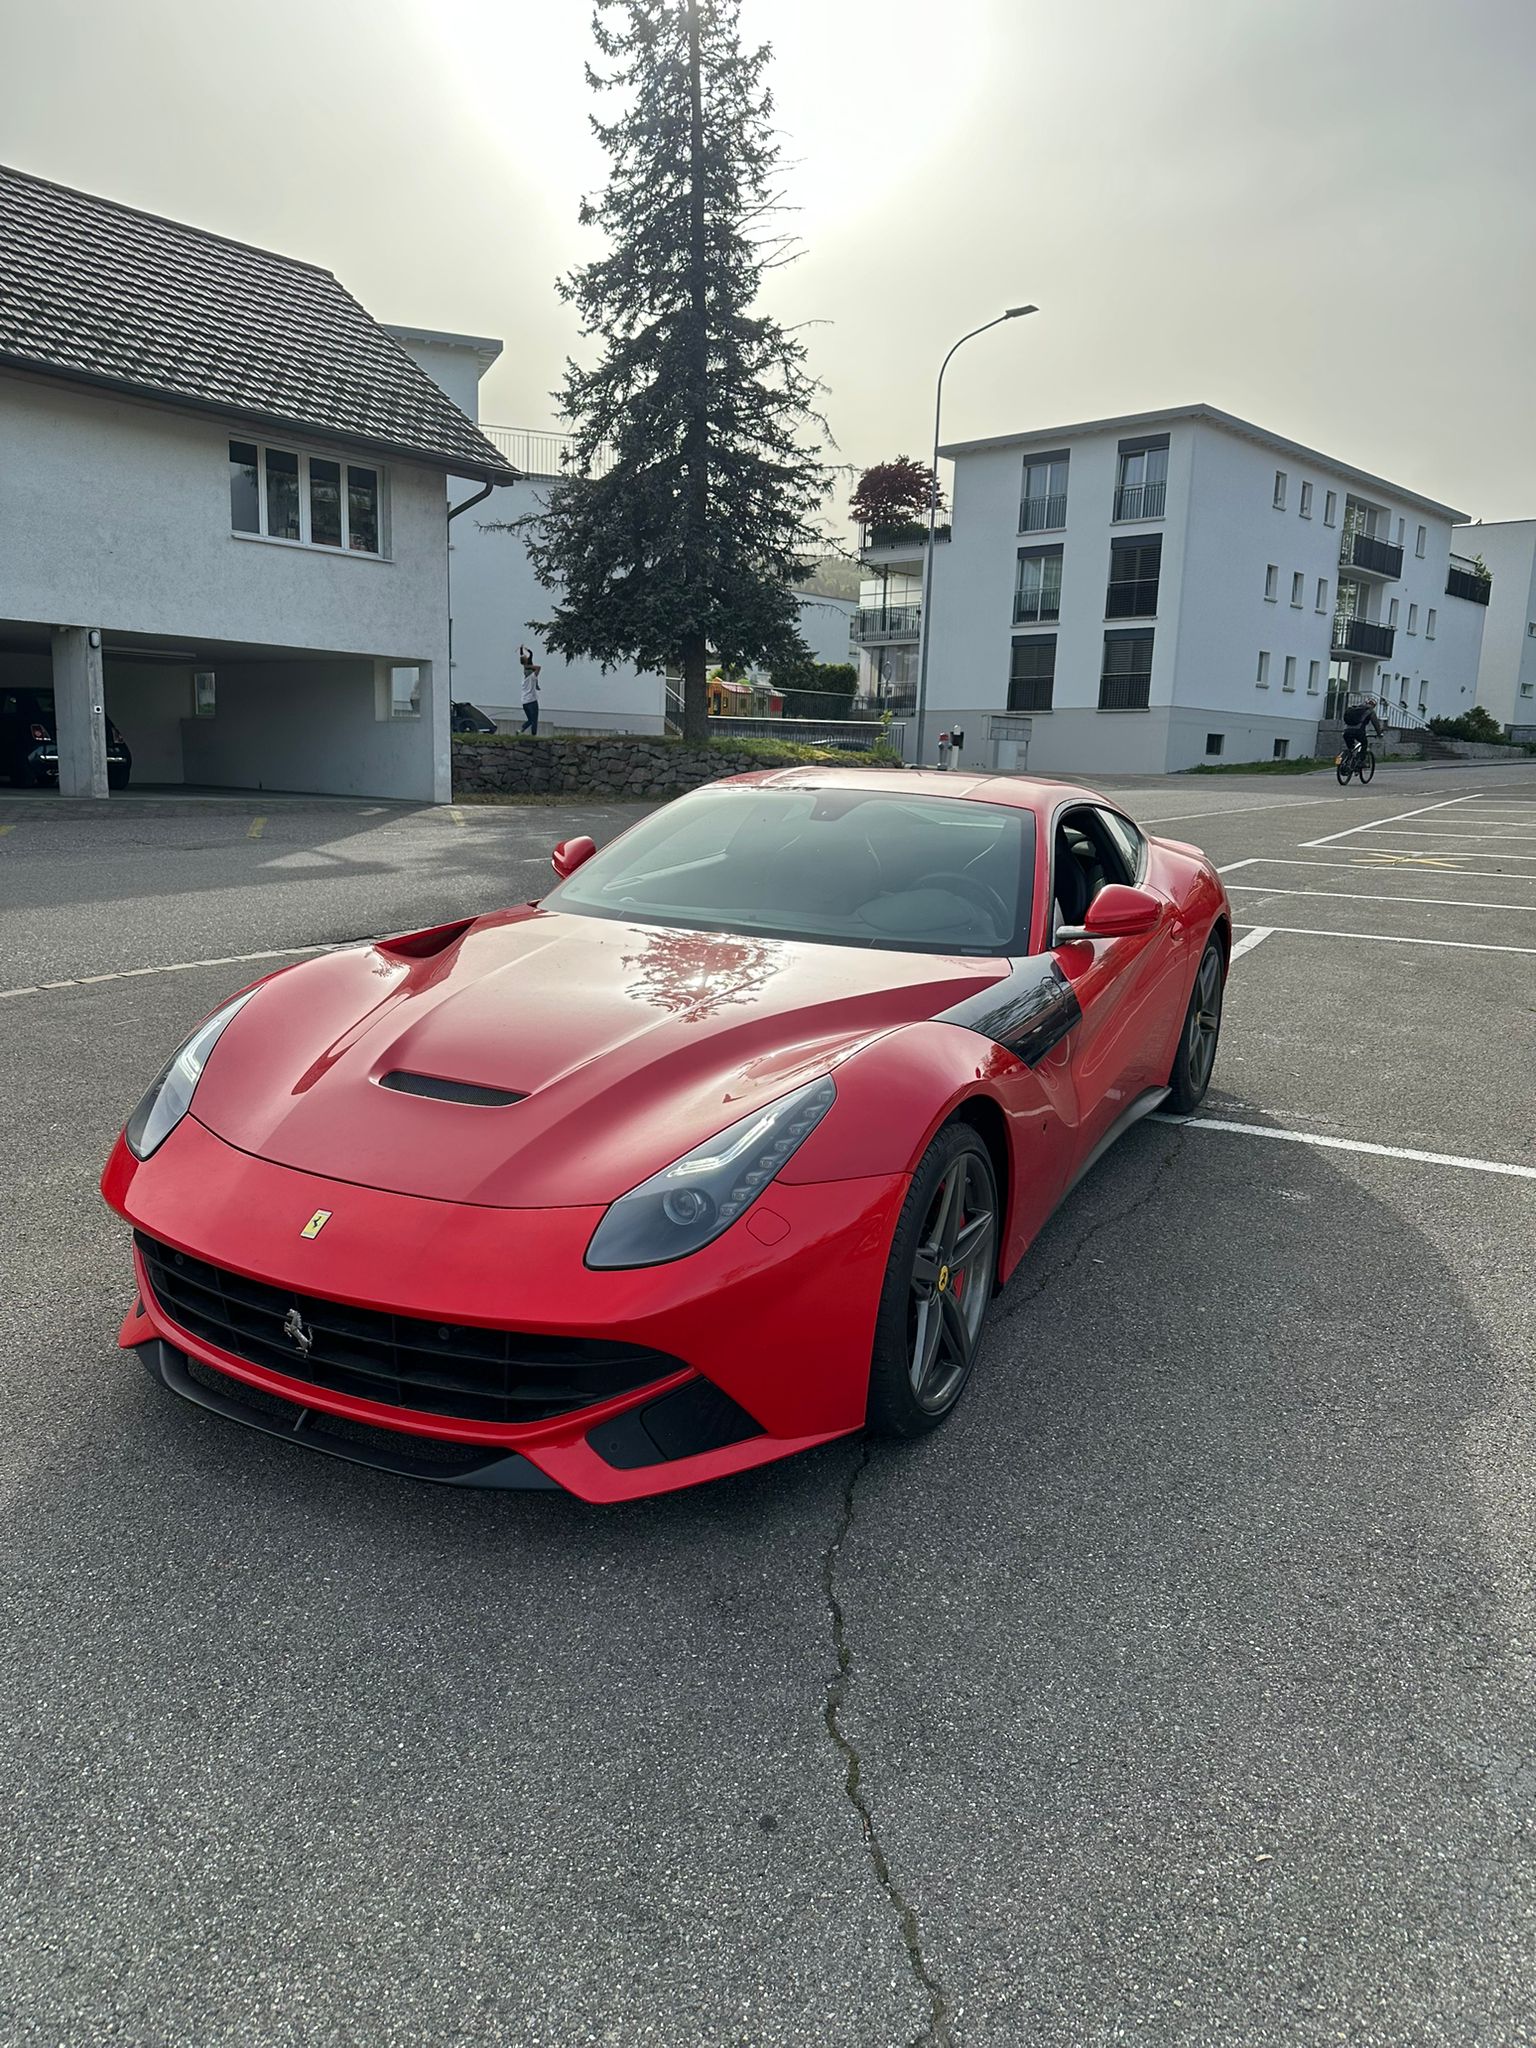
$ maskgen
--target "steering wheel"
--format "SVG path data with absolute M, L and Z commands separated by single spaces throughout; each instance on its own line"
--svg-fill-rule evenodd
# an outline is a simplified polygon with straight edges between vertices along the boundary
M 1009 911 L 1001 896 L 987 884 L 963 872 L 940 871 L 922 877 L 911 886 L 915 889 L 937 888 L 959 896 L 986 913 L 995 923 L 996 935 L 1000 940 L 1008 935 L 1011 923 Z

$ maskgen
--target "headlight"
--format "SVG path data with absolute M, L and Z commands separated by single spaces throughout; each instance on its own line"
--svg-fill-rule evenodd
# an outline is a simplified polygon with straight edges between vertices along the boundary
M 832 1106 L 836 1093 L 831 1079 L 823 1077 L 730 1126 L 614 1202 L 596 1228 L 585 1258 L 589 1267 L 612 1268 L 645 1266 L 671 1261 L 701 1249 L 728 1228 L 758 1196 Z
M 226 1026 L 255 992 L 253 988 L 240 995 L 216 1012 L 185 1042 L 145 1094 L 125 1127 L 125 1138 L 130 1150 L 140 1161 L 148 1158 L 186 1115 L 208 1057 Z

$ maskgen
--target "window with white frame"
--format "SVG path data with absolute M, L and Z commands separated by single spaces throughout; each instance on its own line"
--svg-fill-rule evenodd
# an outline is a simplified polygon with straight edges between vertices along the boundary
M 256 442 L 231 439 L 228 445 L 231 529 L 237 535 L 373 556 L 382 555 L 383 471 L 378 467 Z
M 1397 519 L 1395 544 L 1400 548 L 1404 545 L 1405 525 L 1405 519 L 1402 515 Z
M 1427 678 L 1421 678 L 1419 685 L 1419 696 L 1418 709 L 1421 716 L 1427 713 L 1429 690 L 1429 683 Z
M 1208 757 L 1221 755 L 1224 748 L 1224 732 L 1214 732 L 1206 734 L 1205 747 L 1205 753 Z
M 1324 524 L 1331 527 L 1336 524 L 1337 494 L 1334 490 L 1328 490 L 1325 494 Z
M 1275 738 L 1272 747 L 1272 758 L 1277 761 L 1286 760 L 1289 756 L 1289 738 Z
M 1278 596 L 1278 578 L 1279 572 L 1278 565 L 1270 564 L 1266 567 L 1265 590 L 1265 600 L 1271 602 L 1277 602 Z
M 1304 571 L 1293 572 L 1291 590 L 1291 605 L 1295 608 L 1301 609 L 1304 603 L 1305 581 Z
M 1308 518 L 1312 517 L 1313 487 L 1312 482 L 1304 480 L 1301 484 L 1300 491 L 1299 513 L 1301 517 Z
M 1277 470 L 1274 477 L 1273 498 L 1273 505 L 1275 509 L 1285 509 L 1287 493 L 1287 473 L 1282 470 Z
M 1321 665 L 1319 660 L 1314 659 L 1309 662 L 1307 693 L 1314 695 L 1319 694 L 1320 688 L 1320 671 Z
M 1260 651 L 1258 657 L 1258 664 L 1256 682 L 1259 687 L 1269 687 L 1270 655 L 1268 651 Z
M 1286 655 L 1284 663 L 1283 682 L 1282 686 L 1284 691 L 1294 693 L 1296 686 L 1297 658 L 1292 655 Z
M 388 715 L 391 720 L 415 720 L 421 717 L 421 671 L 419 666 L 400 665 L 388 667 Z
M 1315 611 L 1320 614 L 1325 613 L 1328 606 L 1328 581 L 1326 577 L 1318 577 L 1316 587 Z
M 1409 694 L 1409 678 L 1403 673 L 1399 678 L 1399 703 L 1406 710 Z
M 1421 524 L 1417 526 L 1416 556 L 1421 559 L 1425 557 L 1427 541 L 1427 530 L 1425 525 Z
M 1394 597 L 1389 602 L 1388 624 L 1389 628 L 1395 629 L 1398 623 L 1400 600 Z
M 1407 631 L 1409 635 L 1416 635 L 1417 631 L 1419 606 L 1411 601 L 1408 608 Z
M 1425 637 L 1432 641 L 1436 636 L 1437 613 L 1436 608 L 1430 607 L 1427 612 L 1426 618 Z

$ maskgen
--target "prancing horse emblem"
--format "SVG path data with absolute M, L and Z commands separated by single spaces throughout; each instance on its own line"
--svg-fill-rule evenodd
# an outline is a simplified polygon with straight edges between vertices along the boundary
M 303 1239 L 315 1239 L 330 1219 L 332 1212 L 322 1209 L 315 1212 L 300 1232 Z
M 303 1358 L 307 1359 L 313 1345 L 313 1330 L 303 1320 L 297 1307 L 291 1307 L 287 1313 L 282 1326 L 283 1333 L 296 1347 Z

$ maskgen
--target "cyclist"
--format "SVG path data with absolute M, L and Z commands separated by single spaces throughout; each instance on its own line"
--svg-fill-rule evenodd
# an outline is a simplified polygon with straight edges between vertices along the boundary
M 1375 705 L 1368 700 L 1353 700 L 1347 707 L 1344 718 L 1345 759 L 1352 763 L 1365 743 L 1367 726 L 1379 737 L 1386 730 L 1377 716 Z

